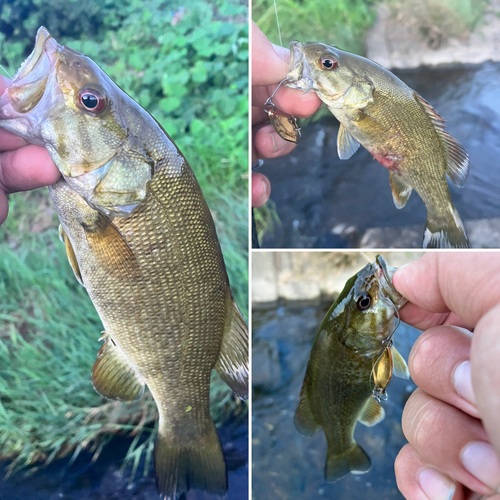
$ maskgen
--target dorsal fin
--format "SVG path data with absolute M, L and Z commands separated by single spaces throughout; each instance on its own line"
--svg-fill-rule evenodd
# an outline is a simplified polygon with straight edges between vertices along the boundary
M 447 173 L 452 183 L 458 187 L 462 187 L 467 179 L 469 172 L 469 157 L 462 145 L 445 130 L 444 120 L 430 104 L 417 93 L 413 92 L 414 96 L 416 100 L 430 117 L 439 136 L 446 152 L 448 169 Z

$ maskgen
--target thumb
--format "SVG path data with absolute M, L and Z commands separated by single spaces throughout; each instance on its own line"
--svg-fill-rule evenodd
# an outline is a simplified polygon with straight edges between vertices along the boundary
M 500 371 L 499 367 L 500 353 L 500 333 L 499 329 L 500 321 L 500 303 L 488 312 L 480 319 L 475 328 L 471 348 L 471 353 L 470 357 L 472 382 L 477 406 L 482 420 L 496 453 L 500 458 Z

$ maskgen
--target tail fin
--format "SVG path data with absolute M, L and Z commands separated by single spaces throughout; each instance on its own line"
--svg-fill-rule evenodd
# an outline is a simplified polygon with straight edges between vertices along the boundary
M 354 445 L 346 452 L 341 454 L 334 454 L 328 445 L 327 457 L 325 467 L 325 480 L 332 483 L 337 481 L 349 473 L 363 473 L 368 471 L 371 467 L 371 460 L 364 450 L 354 441 Z
M 445 217 L 435 218 L 428 216 L 423 241 L 423 248 L 470 248 L 470 244 L 463 225 L 459 215 L 455 208 L 451 205 L 450 211 Z
M 220 441 L 212 422 L 207 432 L 198 439 L 187 443 L 182 443 L 160 426 L 158 435 L 155 445 L 155 467 L 158 487 L 162 500 L 177 500 L 183 493 L 187 493 L 191 489 L 201 490 L 211 494 L 224 495 L 227 491 L 227 476 L 225 463 Z

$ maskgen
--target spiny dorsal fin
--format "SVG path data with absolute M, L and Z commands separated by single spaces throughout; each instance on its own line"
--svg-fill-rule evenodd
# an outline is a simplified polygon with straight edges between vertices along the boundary
M 448 168 L 447 173 L 452 183 L 458 187 L 462 187 L 467 179 L 469 172 L 469 156 L 461 144 L 447 132 L 445 131 L 444 120 L 430 104 L 418 94 L 414 92 L 415 99 L 423 108 L 430 117 L 439 136 L 445 149 L 447 157 L 447 162 Z
M 109 399 L 117 399 L 123 401 L 132 401 L 142 395 L 144 388 L 144 382 L 140 380 L 134 369 L 130 366 L 120 348 L 115 344 L 111 338 L 105 336 L 105 340 L 99 351 L 92 370 L 92 380 L 95 390 L 103 396 Z
M 337 145 L 338 155 L 340 159 L 344 160 L 348 159 L 356 152 L 360 145 L 360 144 L 346 128 L 342 123 L 340 126 L 337 138 Z
M 60 239 L 65 245 L 67 257 L 71 267 L 78 282 L 84 287 L 83 281 L 78 263 L 74 250 L 70 241 L 67 235 L 60 224 L 59 226 L 59 235 Z
M 383 420 L 385 416 L 385 412 L 381 405 L 377 403 L 374 399 L 370 398 L 367 402 L 365 406 L 361 415 L 358 420 L 363 424 L 367 426 L 373 426 Z
M 404 181 L 401 176 L 391 171 L 390 172 L 390 184 L 394 202 L 396 207 L 399 209 L 403 208 L 407 202 L 412 192 L 412 187 L 408 186 Z
M 245 399 L 248 397 L 248 361 L 249 357 L 248 352 L 248 346 L 249 342 L 247 325 L 235 302 L 233 300 L 231 311 L 232 317 L 230 327 L 224 335 L 221 348 L 220 356 L 215 368 L 224 382 L 233 390 L 238 397 Z
M 313 436 L 320 426 L 315 422 L 309 402 L 307 397 L 306 388 L 307 374 L 304 379 L 300 395 L 300 401 L 294 416 L 294 423 L 297 430 L 302 434 L 309 437 Z
M 394 375 L 400 378 L 406 379 L 410 378 L 409 370 L 406 362 L 402 356 L 397 350 L 394 346 L 391 347 L 393 362 L 393 371 Z

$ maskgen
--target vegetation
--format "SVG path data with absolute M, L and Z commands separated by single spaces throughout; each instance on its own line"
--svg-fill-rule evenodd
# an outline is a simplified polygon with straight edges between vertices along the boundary
M 32 49 L 37 27 L 44 24 L 59 42 L 83 52 L 94 60 L 128 93 L 150 112 L 167 130 L 193 167 L 215 219 L 234 293 L 245 314 L 247 310 L 247 238 L 248 36 L 246 3 L 235 0 L 195 0 L 185 10 L 179 1 L 97 0 L 6 0 L 0 7 L 0 54 L 4 65 L 12 75 Z M 154 435 L 148 424 L 157 419 L 154 404 L 147 394 L 138 402 L 127 404 L 106 401 L 93 391 L 89 374 L 99 346 L 101 323 L 84 289 L 76 282 L 57 234 L 57 218 L 48 198 L 48 192 L 44 189 L 10 196 L 10 214 L 0 233 L 0 456 L 13 458 L 13 469 L 38 460 L 46 461 L 88 447 L 98 452 L 114 432 L 133 432 L 136 437 L 127 457 L 136 467 L 143 452 L 150 460 Z M 220 379 L 214 376 L 212 413 L 218 424 L 232 412 L 242 412 L 246 408 L 235 400 Z
M 376 12 L 373 6 L 379 1 L 375 0 L 317 0 L 313 1 L 293 0 L 276 0 L 278 15 L 283 46 L 287 47 L 292 40 L 297 40 L 302 42 L 311 41 L 316 41 L 336 45 L 342 49 L 360 54 L 364 54 L 364 39 L 365 33 L 375 20 Z M 253 0 L 253 19 L 270 40 L 276 44 L 280 44 L 276 20 L 275 5 L 271 0 Z

